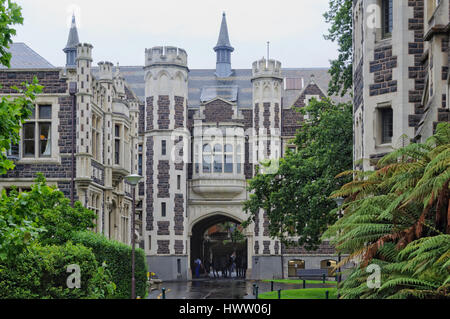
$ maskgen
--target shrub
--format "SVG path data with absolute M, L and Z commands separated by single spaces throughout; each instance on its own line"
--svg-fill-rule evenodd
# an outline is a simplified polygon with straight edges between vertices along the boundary
M 114 285 L 109 278 L 108 273 L 103 267 L 99 267 L 92 250 L 82 245 L 74 245 L 70 242 L 63 246 L 44 246 L 32 245 L 28 250 L 17 256 L 17 259 L 13 262 L 8 262 L 0 264 L 0 299 L 74 299 L 97 298 L 104 298 L 108 297 L 114 293 Z M 73 264 L 80 266 L 81 284 L 80 289 L 69 289 L 67 286 L 67 279 L 71 274 L 67 272 L 67 267 Z
M 36 184 L 32 186 L 31 191 L 19 193 L 13 190 L 7 197 L 6 192 L 2 192 L 0 198 L 0 259 L 13 258 L 15 254 L 21 252 L 27 245 L 36 240 L 42 245 L 62 245 L 69 241 L 73 232 L 82 231 L 95 226 L 93 221 L 96 217 L 95 213 L 83 207 L 80 202 L 76 202 L 73 209 L 70 205 L 70 200 L 66 198 L 64 194 L 55 187 L 48 186 L 45 179 L 42 174 L 37 174 Z
M 112 277 L 112 281 L 116 284 L 117 288 L 114 298 L 131 298 L 131 247 L 122 243 L 109 240 L 103 235 L 90 232 L 76 232 L 73 237 L 73 241 L 81 244 L 87 247 L 90 247 L 95 255 L 98 262 L 106 262 Z M 136 248 L 135 255 L 135 270 L 136 296 L 144 297 L 147 290 L 147 266 L 145 260 L 145 254 L 142 249 Z

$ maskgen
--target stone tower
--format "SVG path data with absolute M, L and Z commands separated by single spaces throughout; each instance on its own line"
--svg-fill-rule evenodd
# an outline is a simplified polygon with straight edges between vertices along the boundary
M 255 164 L 270 160 L 270 166 L 266 167 L 260 166 L 262 172 L 271 174 L 275 173 L 278 168 L 278 160 L 282 154 L 281 149 L 281 93 L 283 80 L 281 72 L 281 65 L 280 61 L 270 60 L 262 59 L 253 63 L 252 72 L 253 98 L 253 125 L 254 127 L 252 140 L 253 152 L 253 160 Z M 268 226 L 269 222 L 265 212 L 261 211 L 255 220 L 254 231 L 254 257 L 252 278 L 272 278 L 274 273 L 264 273 L 265 269 L 277 272 L 276 275 L 281 275 L 281 265 L 279 260 L 279 256 L 281 247 L 279 242 L 270 239 Z M 267 267 L 269 264 L 274 266 Z M 259 265 L 265 265 L 263 268 Z
M 92 53 L 93 46 L 89 44 L 79 44 L 77 47 L 77 57 L 76 61 L 77 67 L 78 80 L 77 85 L 78 89 L 77 98 L 77 106 L 76 117 L 77 121 L 76 130 L 77 147 L 76 151 L 77 169 L 77 177 L 81 179 L 86 178 L 90 178 L 90 173 L 88 168 L 90 167 L 90 153 L 91 149 L 89 143 L 91 139 L 89 135 L 91 131 L 90 125 L 91 111 L 90 104 L 91 106 L 92 92 L 90 82 L 91 81 Z
M 155 47 L 146 50 L 145 72 L 146 124 L 144 147 L 146 151 L 145 163 L 143 174 L 146 178 L 146 200 L 144 204 L 146 237 L 145 242 L 146 255 L 149 256 L 148 263 L 151 270 L 166 277 L 177 274 L 175 279 L 187 278 L 188 253 L 187 248 L 187 220 L 186 216 L 187 198 L 187 167 L 190 135 L 187 129 L 187 114 L 188 80 L 187 54 L 182 48 L 167 47 Z

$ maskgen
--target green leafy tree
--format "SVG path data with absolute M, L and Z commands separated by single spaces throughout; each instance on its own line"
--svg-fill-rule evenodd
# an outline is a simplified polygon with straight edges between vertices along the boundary
M 384 157 L 378 164 L 378 170 L 366 172 L 346 172 L 341 175 L 354 175 L 354 180 L 334 193 L 334 197 L 342 196 L 346 198 L 343 208 L 344 216 L 326 231 L 323 238 L 329 238 L 338 250 L 349 255 L 338 267 L 350 260 L 361 260 L 360 267 L 354 269 L 348 278 L 342 283 L 342 298 L 450 298 L 450 220 L 449 211 L 450 188 L 450 123 L 440 123 L 435 134 L 423 144 L 414 143 L 399 149 Z M 380 289 L 372 289 L 367 286 L 367 265 L 376 264 L 381 267 L 382 278 Z
M 34 240 L 38 241 L 43 245 L 62 245 L 71 239 L 74 232 L 81 231 L 94 227 L 95 213 L 83 207 L 80 202 L 77 202 L 73 209 L 70 204 L 70 200 L 66 198 L 62 192 L 58 191 L 55 187 L 51 187 L 47 185 L 44 177 L 40 173 L 30 192 L 19 193 L 15 191 L 11 192 L 8 197 L 5 191 L 2 192 L 0 200 L 0 260 L 11 259 L 18 254 Z
M 353 82 L 353 38 L 352 33 L 353 23 L 352 12 L 353 0 L 329 0 L 329 9 L 324 15 L 326 22 L 331 24 L 327 35 L 324 36 L 326 40 L 330 40 L 338 43 L 338 50 L 339 54 L 337 59 L 331 61 L 331 68 L 329 72 L 332 77 L 329 86 L 329 95 L 339 95 L 344 96 L 352 88 Z
M 281 239 L 285 243 L 290 244 L 289 237 L 298 237 L 297 244 L 311 250 L 316 249 L 321 242 L 321 236 L 328 226 L 336 222 L 336 216 L 328 213 L 337 206 L 329 197 L 332 193 L 351 179 L 347 177 L 336 181 L 335 177 L 338 173 L 352 168 L 352 104 L 335 104 L 329 99 L 324 99 L 320 101 L 313 99 L 307 107 L 301 109 L 302 114 L 309 114 L 309 120 L 304 122 L 295 139 L 298 151 L 294 153 L 289 152 L 279 163 L 279 171 L 275 174 L 257 174 L 249 183 L 250 199 L 245 203 L 244 208 L 250 214 L 250 218 L 244 225 L 246 226 L 255 220 L 255 216 L 262 211 L 266 211 L 269 221 L 269 230 L 272 237 Z
M 16 30 L 11 26 L 23 24 L 23 18 L 21 12 L 21 7 L 12 1 L 0 0 L 0 13 L 1 17 L 0 22 L 0 64 L 1 64 L 9 68 L 10 64 L 11 54 L 8 52 L 9 46 L 12 42 L 12 36 L 16 35 Z
M 35 95 L 42 92 L 43 87 L 38 84 L 37 78 L 34 79 L 32 84 L 22 83 L 22 88 L 13 87 L 20 96 L 13 98 L 10 96 L 3 96 L 0 100 L 0 175 L 4 174 L 15 167 L 13 162 L 7 159 L 6 153 L 11 147 L 11 145 L 18 145 L 20 138 L 19 133 L 22 125 L 27 118 L 29 118 L 34 107 Z M 12 42 L 12 36 L 16 35 L 16 30 L 12 26 L 23 23 L 20 6 L 11 1 L 0 0 L 0 64 L 10 68 L 11 54 L 8 52 L 9 46 Z

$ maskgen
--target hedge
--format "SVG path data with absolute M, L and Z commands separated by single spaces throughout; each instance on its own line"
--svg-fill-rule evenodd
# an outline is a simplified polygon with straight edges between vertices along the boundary
M 14 262 L 8 262 L 0 263 L 0 299 L 86 299 L 84 298 L 94 299 L 110 297 L 114 294 L 114 285 L 103 268 L 98 266 L 95 256 L 90 248 L 85 247 L 82 245 L 74 245 L 70 242 L 62 246 L 43 246 L 35 245 L 28 248 L 28 250 L 18 255 Z M 78 290 L 75 288 L 71 289 L 67 287 L 67 280 L 71 273 L 67 272 L 67 267 L 74 264 L 80 266 L 81 286 Z
M 91 248 L 98 262 L 101 263 L 106 262 L 107 268 L 110 272 L 112 277 L 112 281 L 115 283 L 117 288 L 114 297 L 126 299 L 131 298 L 131 247 L 120 242 L 109 240 L 105 236 L 91 232 L 78 232 L 73 235 L 72 241 Z M 142 249 L 136 248 L 135 255 L 135 272 L 136 296 L 145 297 L 147 290 L 147 266 L 145 260 L 145 254 Z

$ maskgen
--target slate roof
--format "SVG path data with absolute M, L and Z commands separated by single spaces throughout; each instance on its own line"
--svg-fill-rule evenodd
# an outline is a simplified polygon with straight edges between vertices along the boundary
M 228 87 L 229 90 L 224 90 L 224 97 L 219 94 L 217 96 L 229 100 L 228 96 L 232 96 L 232 100 L 236 99 L 235 95 L 237 89 L 237 103 L 239 108 L 252 108 L 252 82 L 251 84 L 252 73 L 252 69 L 235 69 L 232 77 L 218 79 L 215 75 L 215 69 L 191 69 L 189 75 L 189 98 L 188 105 L 191 109 L 199 107 L 202 99 L 202 92 L 208 95 L 218 87 Z M 314 81 L 326 94 L 331 77 L 328 72 L 328 68 L 287 68 L 282 70 L 282 76 L 285 78 L 304 78 L 304 86 L 307 86 L 312 75 L 314 75 Z M 120 71 L 125 80 L 133 91 L 142 102 L 145 100 L 145 94 L 144 71 L 142 66 L 121 66 Z M 302 90 L 283 90 L 283 106 L 287 108 L 294 104 Z M 334 102 L 350 101 L 350 96 L 342 97 L 333 97 Z M 94 75 L 98 72 L 98 68 L 93 68 Z
M 77 29 L 76 25 L 75 16 L 73 16 L 72 19 L 72 23 L 71 28 L 69 34 L 68 41 L 65 49 L 72 49 L 76 48 L 79 43 L 79 38 Z
M 42 69 L 55 68 L 54 66 L 25 44 L 23 43 L 13 43 L 8 50 L 12 55 L 11 62 L 11 69 Z M 0 69 L 6 69 L 6 67 L 0 64 Z
M 218 40 L 216 47 L 216 48 L 221 47 L 229 47 L 231 48 L 228 31 L 225 12 L 224 14 L 223 12 L 222 24 L 221 22 L 221 27 Z

